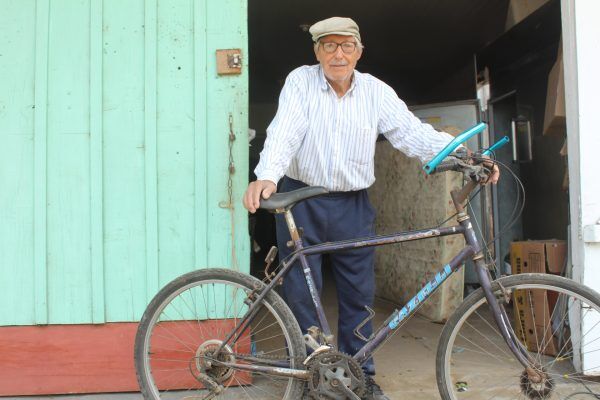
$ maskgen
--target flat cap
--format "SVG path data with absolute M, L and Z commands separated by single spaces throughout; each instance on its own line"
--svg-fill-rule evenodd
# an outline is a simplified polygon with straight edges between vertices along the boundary
M 311 33 L 313 41 L 315 42 L 323 36 L 332 35 L 337 35 L 354 36 L 360 43 L 361 41 L 358 25 L 351 18 L 339 17 L 332 17 L 313 24 L 309 29 L 310 34 Z

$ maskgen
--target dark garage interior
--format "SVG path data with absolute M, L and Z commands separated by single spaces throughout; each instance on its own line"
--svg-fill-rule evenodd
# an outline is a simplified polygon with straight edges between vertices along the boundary
M 249 0 L 248 5 L 250 88 L 250 127 L 257 132 L 250 146 L 250 181 L 255 179 L 253 172 L 266 136 L 266 128 L 276 112 L 278 95 L 288 73 L 298 66 L 316 63 L 308 28 L 314 22 L 334 15 L 351 17 L 358 23 L 365 49 L 356 69 L 372 74 L 390 85 L 409 106 L 451 102 L 477 99 L 477 82 L 485 77 L 490 84 L 490 100 L 507 97 L 493 106 L 494 113 L 481 109 L 480 120 L 490 123 L 490 142 L 507 134 L 511 119 L 523 115 L 531 121 L 532 160 L 513 163 L 509 146 L 498 153 L 498 158 L 509 165 L 524 183 L 528 202 L 520 219 L 503 237 L 496 259 L 505 258 L 511 240 L 556 238 L 566 239 L 568 219 L 568 194 L 562 186 L 566 165 L 565 159 L 559 153 L 565 138 L 542 135 L 548 73 L 556 61 L 561 29 L 559 0 L 550 0 L 522 20 L 507 29 L 510 17 L 509 0 L 441 0 L 369 1 L 281 1 Z M 263 260 L 270 246 L 275 244 L 273 216 L 259 211 L 249 219 L 253 243 L 252 271 L 256 275 L 262 277 Z M 503 205 L 495 210 L 498 227 L 508 220 L 515 199 L 512 181 L 500 181 L 495 198 Z

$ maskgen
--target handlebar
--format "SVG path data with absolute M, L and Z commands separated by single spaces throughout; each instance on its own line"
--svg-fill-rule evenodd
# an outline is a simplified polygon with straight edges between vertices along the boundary
M 482 153 L 482 155 L 487 156 L 491 154 L 497 149 L 502 146 L 508 143 L 510 140 L 508 136 L 504 136 L 504 137 Z
M 497 149 L 509 142 L 509 138 L 506 136 L 501 139 L 483 152 L 478 152 L 472 155 L 470 155 L 466 148 L 460 148 L 451 154 L 449 151 L 463 143 L 471 137 L 480 132 L 486 127 L 486 123 L 480 123 L 459 135 L 452 141 L 424 167 L 427 174 L 449 171 L 454 171 L 461 172 L 470 180 L 476 182 L 486 182 L 489 176 L 490 169 L 483 165 L 484 160 Z
M 439 164 L 451 153 L 460 145 L 475 135 L 482 132 L 488 125 L 482 122 L 463 132 L 457 136 L 441 151 L 430 161 L 424 166 L 424 170 L 428 175 L 434 172 Z

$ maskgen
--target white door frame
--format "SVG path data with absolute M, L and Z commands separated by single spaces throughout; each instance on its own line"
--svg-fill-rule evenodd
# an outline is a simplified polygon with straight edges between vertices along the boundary
M 600 0 L 561 0 L 563 47 L 565 79 L 565 92 L 567 127 L 571 227 L 570 232 L 571 256 L 573 267 L 573 278 L 600 292 L 600 179 L 598 173 L 600 166 L 596 164 L 600 159 L 600 59 Z M 583 370 L 596 367 L 600 374 L 600 354 L 583 355 Z M 588 332 L 598 321 L 584 318 L 580 332 Z M 595 326 L 597 331 L 588 336 L 597 338 L 600 333 L 600 326 Z

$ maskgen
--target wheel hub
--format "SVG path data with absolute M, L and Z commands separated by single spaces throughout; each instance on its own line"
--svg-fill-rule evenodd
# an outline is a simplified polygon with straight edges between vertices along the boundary
M 523 393 L 530 399 L 537 400 L 549 398 L 554 388 L 554 382 L 548 375 L 543 367 L 537 368 L 528 368 L 520 375 L 520 385 Z
M 207 375 L 220 384 L 230 378 L 234 374 L 234 369 L 223 366 L 216 366 L 212 363 L 214 359 L 213 354 L 222 344 L 221 340 L 211 339 L 213 340 L 208 340 L 201 344 L 196 351 L 195 359 L 195 363 L 197 370 Z M 218 354 L 216 360 L 223 362 L 231 363 L 235 362 L 235 357 L 231 349 L 228 345 L 225 345 Z

